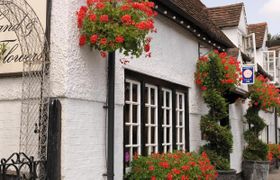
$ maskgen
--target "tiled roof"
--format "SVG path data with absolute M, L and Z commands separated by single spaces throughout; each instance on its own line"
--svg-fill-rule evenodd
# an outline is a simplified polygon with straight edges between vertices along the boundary
M 209 19 L 206 6 L 199 0 L 157 0 L 165 4 L 169 3 L 167 2 L 169 1 L 179 9 L 182 10 L 185 15 L 188 19 L 190 21 L 194 24 L 199 27 L 202 32 L 206 34 L 215 41 L 221 43 L 229 48 L 231 47 L 235 47 L 235 46 L 227 37 L 214 23 L 211 19 Z
M 217 7 L 208 8 L 208 14 L 210 19 L 220 28 L 230 27 L 234 27 L 239 25 L 240 18 L 242 10 L 242 9 L 244 5 L 243 3 L 237 3 L 239 4 L 235 4 Z
M 249 33 L 255 33 L 256 39 L 256 48 L 261 48 L 263 44 L 265 34 L 267 26 L 267 23 L 259 23 L 257 24 L 252 24 L 248 25 L 248 29 Z

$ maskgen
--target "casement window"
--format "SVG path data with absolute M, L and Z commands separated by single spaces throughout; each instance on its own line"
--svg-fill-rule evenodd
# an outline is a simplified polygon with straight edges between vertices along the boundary
M 265 71 L 275 78 L 276 78 L 276 52 L 274 51 L 264 51 L 263 54 L 263 67 Z
M 127 168 L 129 167 L 134 155 L 149 155 L 153 153 L 172 152 L 175 150 L 189 151 L 189 129 L 188 94 L 188 88 L 180 85 L 141 74 L 131 71 L 126 71 L 125 88 L 124 124 L 124 155 L 125 173 L 127 173 Z

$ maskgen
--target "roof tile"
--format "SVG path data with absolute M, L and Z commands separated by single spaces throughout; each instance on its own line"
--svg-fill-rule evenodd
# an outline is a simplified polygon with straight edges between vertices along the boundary
M 243 3 L 236 3 L 238 4 L 233 4 L 224 6 L 208 8 L 208 14 L 210 18 L 219 28 L 232 27 L 238 26 L 240 20 L 242 9 L 244 5 Z
M 206 6 L 199 0 L 168 0 L 180 9 L 188 16 L 190 21 L 199 27 L 203 32 L 207 34 L 214 40 L 227 46 L 228 47 L 235 47 L 235 45 L 228 38 L 214 23 L 208 16 L 208 14 Z M 164 1 L 169 1 L 167 0 L 161 0 Z
M 249 33 L 255 33 L 256 41 L 256 48 L 261 48 L 263 44 L 264 39 L 267 26 L 267 23 L 263 22 L 265 23 L 252 24 L 248 25 L 248 29 Z

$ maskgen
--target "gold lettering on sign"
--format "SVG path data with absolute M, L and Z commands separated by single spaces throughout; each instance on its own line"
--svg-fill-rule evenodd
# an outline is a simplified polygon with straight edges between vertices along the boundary
M 22 13 L 22 14 L 16 17 L 15 12 L 16 8 L 5 8 L 9 6 L 13 6 L 12 2 L 7 2 L 7 4 L 0 4 L 0 74 L 18 73 L 22 73 L 23 62 L 28 61 L 40 61 L 43 59 L 43 55 L 42 48 L 36 48 L 39 44 L 42 45 L 42 43 L 34 42 L 34 47 L 38 50 L 29 51 L 28 47 L 32 46 L 32 40 L 37 41 L 41 38 L 34 38 L 35 35 L 42 36 L 37 33 L 36 29 L 36 25 L 38 28 L 38 24 L 42 25 L 43 28 L 45 28 L 46 16 L 46 11 L 47 7 L 46 0 L 26 0 L 33 12 L 30 11 Z M 18 7 L 22 10 L 25 10 L 25 7 Z M 30 13 L 34 13 L 34 15 L 30 16 L 29 12 Z

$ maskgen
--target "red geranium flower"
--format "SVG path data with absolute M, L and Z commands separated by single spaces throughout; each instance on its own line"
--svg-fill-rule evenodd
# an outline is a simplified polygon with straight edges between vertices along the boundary
M 124 41 L 124 37 L 120 36 L 117 36 L 116 38 L 116 42 L 119 43 L 123 43 Z
M 146 44 L 144 47 L 145 52 L 149 52 L 150 50 L 150 44 Z
M 86 36 L 85 35 L 81 35 L 79 41 L 79 45 L 82 46 L 86 44 Z
M 104 22 L 105 23 L 109 21 L 109 19 L 108 15 L 101 15 L 100 18 L 100 22 Z
M 107 39 L 106 38 L 102 38 L 100 41 L 101 46 L 102 45 L 106 45 L 107 43 Z
M 98 39 L 98 35 L 94 34 L 96 35 L 92 35 L 90 38 L 90 42 L 93 44 L 95 44 L 96 43 Z
M 100 2 L 96 4 L 96 7 L 97 9 L 101 9 L 105 8 L 105 4 L 101 2 Z
M 96 21 L 96 15 L 94 14 L 90 14 L 89 17 L 90 20 L 92 21 Z
M 152 171 L 154 171 L 155 167 L 154 169 L 154 166 L 149 166 L 149 170 Z
M 121 21 L 125 24 L 131 24 L 132 20 L 131 16 L 126 14 L 127 15 L 122 16 Z

